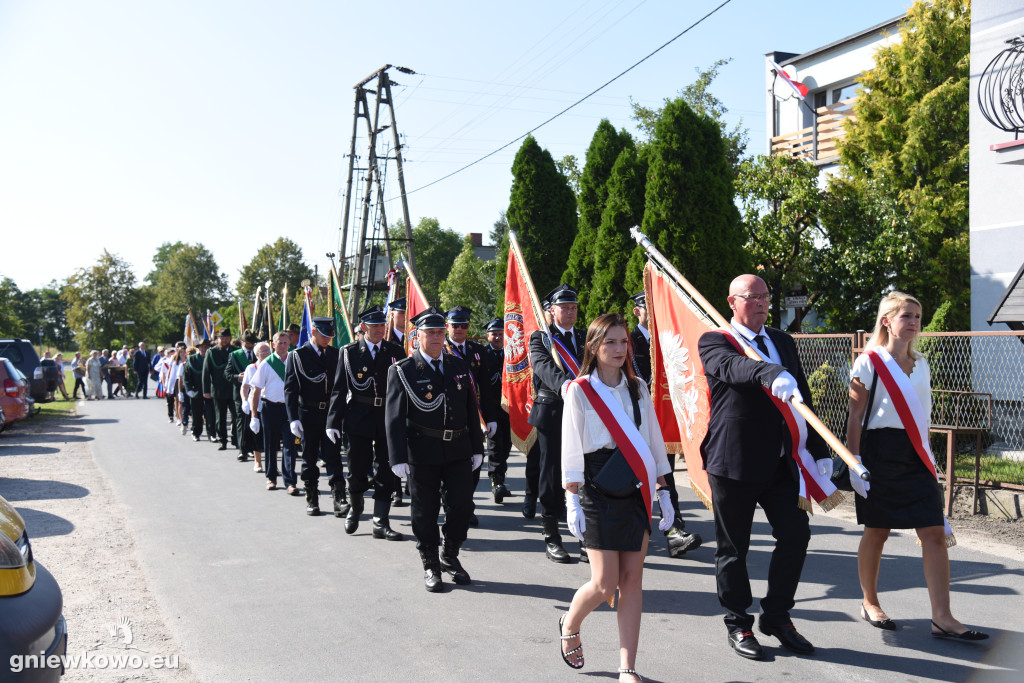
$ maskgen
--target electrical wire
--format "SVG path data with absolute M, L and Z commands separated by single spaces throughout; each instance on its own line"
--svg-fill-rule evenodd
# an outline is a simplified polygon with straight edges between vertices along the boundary
M 731 2 L 733 0 L 724 0 L 723 2 L 669 40 L 635 63 L 583 97 L 538 125 L 484 156 L 442 177 L 407 192 L 407 196 L 448 179 L 464 171 L 507 148 L 560 117 L 609 85 L 625 75 L 706 20 Z

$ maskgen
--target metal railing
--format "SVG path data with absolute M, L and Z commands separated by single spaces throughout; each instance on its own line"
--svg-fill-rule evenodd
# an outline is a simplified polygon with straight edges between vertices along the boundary
M 817 108 L 814 125 L 798 130 L 772 137 L 771 142 L 771 151 L 773 155 L 783 154 L 800 159 L 825 163 L 835 161 L 839 156 L 838 146 L 839 140 L 845 136 L 844 121 L 848 118 L 853 118 L 852 104 L 856 101 L 855 97 L 829 105 Z

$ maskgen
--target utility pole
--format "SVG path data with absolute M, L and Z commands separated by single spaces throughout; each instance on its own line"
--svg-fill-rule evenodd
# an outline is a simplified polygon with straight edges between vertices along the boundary
M 383 241 L 389 270 L 394 266 L 394 256 L 386 218 L 384 186 L 388 161 L 395 161 L 407 243 L 404 250 L 411 266 L 415 267 L 412 230 L 405 186 L 402 151 L 397 125 L 391 87 L 394 83 L 387 72 L 393 68 L 404 74 L 416 74 L 413 70 L 388 64 L 355 85 L 355 98 L 352 135 L 349 154 L 349 169 L 347 178 L 339 255 L 339 263 L 355 258 L 349 268 L 347 309 L 354 315 L 361 307 L 360 297 L 367 303 L 375 288 L 376 262 L 380 255 L 379 242 Z M 367 158 L 362 184 L 361 213 L 357 236 L 352 234 L 357 229 L 350 222 L 352 205 L 355 201 L 353 182 L 356 170 L 356 146 L 361 120 L 365 123 Z M 391 130 L 392 155 L 386 151 L 379 153 L 378 148 L 387 129 Z M 372 235 L 368 235 L 371 213 L 375 216 L 372 228 Z M 372 119 L 368 95 L 374 95 Z M 386 120 L 382 122 L 382 106 Z

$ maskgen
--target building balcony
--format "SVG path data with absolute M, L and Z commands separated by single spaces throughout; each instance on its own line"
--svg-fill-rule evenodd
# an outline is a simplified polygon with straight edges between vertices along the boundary
M 844 121 L 853 117 L 852 105 L 856 100 L 856 96 L 836 103 L 816 108 L 816 125 L 773 137 L 771 141 L 771 154 L 776 155 L 787 155 L 794 158 L 813 162 L 820 166 L 836 163 L 839 157 L 838 144 L 840 139 L 845 136 Z

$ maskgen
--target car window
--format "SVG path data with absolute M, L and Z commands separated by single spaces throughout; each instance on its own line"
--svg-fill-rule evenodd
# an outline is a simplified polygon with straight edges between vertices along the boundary
M 8 343 L 6 344 L 0 345 L 0 355 L 11 360 L 15 364 L 20 364 L 24 361 L 24 357 L 20 348 L 15 344 Z
M 19 372 L 7 358 L 3 358 L 3 363 L 6 374 L 8 378 L 18 378 Z

